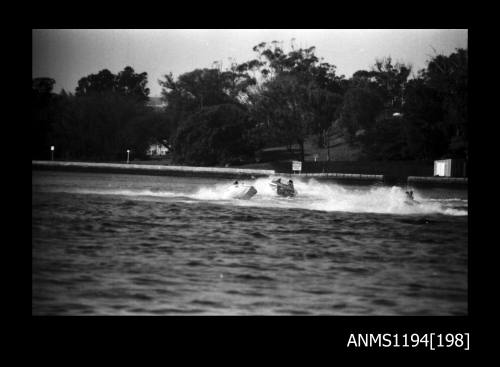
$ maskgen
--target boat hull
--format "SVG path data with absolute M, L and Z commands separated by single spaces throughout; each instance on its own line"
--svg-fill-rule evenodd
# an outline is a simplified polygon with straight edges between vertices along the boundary
M 248 200 L 249 199 L 253 197 L 257 192 L 257 190 L 252 186 L 242 186 L 233 188 L 233 193 L 231 196 L 236 199 Z

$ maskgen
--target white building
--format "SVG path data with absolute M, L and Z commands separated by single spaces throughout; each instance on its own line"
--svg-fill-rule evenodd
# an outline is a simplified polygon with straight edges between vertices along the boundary
M 434 176 L 451 177 L 467 177 L 467 162 L 463 159 L 445 159 L 443 160 L 434 160 Z
M 159 143 L 155 144 L 151 144 L 148 149 L 147 151 L 147 155 L 152 157 L 159 156 L 164 156 L 169 152 L 169 148 L 167 147 L 163 144 L 157 144 Z

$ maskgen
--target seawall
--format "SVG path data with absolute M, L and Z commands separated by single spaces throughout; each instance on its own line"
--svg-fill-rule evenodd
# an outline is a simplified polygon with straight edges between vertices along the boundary
M 292 179 L 297 178 L 313 178 L 317 180 L 323 180 L 343 182 L 347 182 L 355 184 L 360 184 L 364 185 L 369 184 L 380 184 L 384 183 L 384 175 L 365 174 L 345 173 L 302 173 L 298 174 L 284 173 L 280 173 L 279 175 Z
M 79 162 L 47 161 L 38 161 L 32 160 L 32 169 L 41 170 L 49 170 L 93 172 L 139 174 L 148 175 L 207 177 L 234 179 L 249 179 L 276 175 L 293 179 L 306 179 L 310 178 L 364 185 L 368 184 L 405 185 L 416 187 L 442 187 L 467 188 L 468 182 L 467 178 L 420 176 L 410 176 L 404 181 L 392 182 L 389 176 L 378 174 L 336 173 L 303 173 L 297 174 L 276 172 L 275 170 L 240 168 L 181 166 L 107 163 Z
M 153 175 L 178 176 L 211 177 L 242 179 L 248 179 L 252 177 L 265 177 L 275 174 L 274 170 L 247 169 L 208 167 L 182 166 L 150 165 L 125 164 L 109 163 L 75 162 L 48 161 L 32 161 L 32 169 L 47 170 L 75 171 L 92 172 L 121 173 Z
M 429 177 L 425 176 L 410 176 L 407 181 L 409 186 L 416 187 L 445 187 L 468 188 L 468 177 L 445 177 L 433 176 Z

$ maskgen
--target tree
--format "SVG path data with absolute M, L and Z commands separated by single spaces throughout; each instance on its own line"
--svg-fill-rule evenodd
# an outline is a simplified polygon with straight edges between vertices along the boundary
M 446 153 L 448 144 L 446 141 L 446 129 L 443 128 L 444 114 L 442 106 L 443 100 L 437 91 L 426 84 L 425 80 L 421 78 L 410 80 L 406 88 L 405 95 L 405 103 L 402 110 L 405 117 L 408 146 L 409 153 L 413 158 L 431 160 L 440 157 Z
M 362 136 L 375 122 L 376 117 L 383 111 L 383 101 L 377 91 L 368 86 L 360 87 L 356 86 L 351 88 L 346 92 L 341 109 L 339 123 L 343 128 L 347 139 L 352 145 L 359 141 L 358 137 Z
M 162 87 L 162 95 L 170 109 L 175 109 L 190 112 L 200 111 L 205 107 L 235 102 L 230 90 L 231 82 L 219 69 L 197 69 L 183 74 L 175 81 L 172 74 L 165 75 L 165 80 L 158 81 Z
M 349 82 L 350 86 L 344 96 L 339 122 L 344 129 L 348 142 L 353 145 L 359 145 L 366 156 L 372 159 L 401 159 L 408 156 L 408 151 L 407 139 L 411 138 L 406 120 L 401 118 L 401 113 L 404 103 L 405 90 L 411 70 L 411 66 L 400 63 L 393 64 L 390 56 L 382 59 L 377 59 L 370 71 L 362 70 L 355 72 Z
M 221 73 L 221 77 L 225 82 L 225 93 L 227 94 L 232 98 L 239 101 L 241 103 L 246 103 L 248 96 L 248 92 L 251 87 L 255 86 L 257 82 L 255 77 L 249 75 L 249 69 L 252 65 L 248 63 L 238 64 L 236 62 L 232 62 L 229 68 Z
M 40 95 L 48 96 L 52 93 L 54 84 L 55 84 L 55 80 L 51 78 L 43 77 L 39 78 L 34 78 L 32 81 L 32 90 L 36 92 Z
M 426 69 L 420 71 L 418 78 L 409 81 L 405 89 L 403 110 L 407 123 L 407 131 L 411 131 L 412 137 L 408 139 L 408 144 L 414 156 L 429 159 L 448 157 L 467 158 L 467 84 L 468 79 L 467 58 L 467 50 L 460 49 L 448 56 L 438 55 L 430 60 Z
M 107 69 L 103 69 L 96 74 L 91 74 L 87 76 L 82 78 L 78 81 L 78 85 L 76 89 L 76 96 L 82 96 L 87 95 L 93 93 L 101 93 L 114 92 L 116 89 L 116 76 Z
M 467 50 L 458 50 L 449 56 L 438 55 L 429 61 L 427 69 L 422 70 L 416 78 L 408 80 L 411 67 L 400 63 L 393 65 L 390 58 L 378 59 L 371 71 L 362 70 L 355 73 L 350 81 L 351 87 L 345 95 L 341 113 L 340 123 L 345 129 L 350 142 L 361 146 L 365 154 L 373 159 L 436 159 L 444 156 L 453 157 L 467 157 Z
M 198 121 L 193 115 L 201 112 L 210 107 L 226 105 L 233 105 L 242 107 L 247 97 L 247 90 L 256 83 L 254 78 L 247 74 L 248 65 L 238 65 L 234 63 L 226 71 L 219 68 L 209 69 L 198 69 L 181 75 L 175 80 L 172 74 L 165 75 L 163 80 L 159 80 L 162 90 L 162 95 L 167 105 L 165 112 L 173 133 L 178 129 L 185 129 L 190 124 L 185 121 Z M 184 148 L 180 145 L 188 140 L 179 138 L 174 146 L 174 150 Z M 180 152 L 174 155 L 177 159 L 186 159 L 186 154 Z
M 252 49 L 258 54 L 258 59 L 253 60 L 249 63 L 260 72 L 264 79 L 271 80 L 281 74 L 300 73 L 304 75 L 308 74 L 312 75 L 312 70 L 317 67 L 319 59 L 315 56 L 315 47 L 310 47 L 306 49 L 293 49 L 287 53 L 279 46 L 277 41 L 273 41 L 270 46 L 264 42 L 261 43 Z
M 318 146 L 327 148 L 327 160 L 330 160 L 329 141 L 329 136 L 334 122 L 340 114 L 340 109 L 342 105 L 343 99 L 340 94 L 331 92 L 326 89 L 320 88 L 316 88 L 312 90 L 310 103 L 312 107 L 314 116 L 311 128 L 312 132 L 316 133 L 320 137 Z
M 385 57 L 387 58 L 377 59 L 372 69 L 371 76 L 373 76 L 374 82 L 378 86 L 380 94 L 383 98 L 385 107 L 393 111 L 401 108 L 403 103 L 403 95 L 407 81 L 412 69 L 411 65 L 407 65 L 402 63 L 397 63 L 393 66 L 391 57 Z
M 293 144 L 297 143 L 300 148 L 300 159 L 303 160 L 305 155 L 304 148 L 305 138 L 311 130 L 314 119 L 314 113 L 310 101 L 310 95 L 311 91 L 310 87 L 299 82 L 296 76 L 282 73 L 281 75 L 268 82 L 258 95 L 254 96 L 254 102 L 253 111 L 255 116 L 265 122 L 266 127 L 272 140 L 286 144 L 289 151 L 292 151 Z
M 135 73 L 133 68 L 127 65 L 122 72 L 121 70 L 116 77 L 116 90 L 120 93 L 124 95 L 136 96 L 139 101 L 144 102 L 148 100 L 148 96 L 150 91 L 146 86 L 148 81 L 147 77 L 147 73 L 145 72 L 139 74 Z
M 125 151 L 130 148 L 135 156 L 144 156 L 148 144 L 158 136 L 165 136 L 164 132 L 158 126 L 159 117 L 146 107 L 144 103 L 148 98 L 147 73 L 135 73 L 133 67 L 128 66 L 116 75 L 105 69 L 80 79 L 74 95 L 68 94 L 64 91 L 54 99 L 58 102 L 51 118 L 50 141 L 58 146 L 58 151 L 66 159 L 121 160 Z M 49 80 L 37 80 L 34 84 L 34 92 L 39 94 L 38 90 L 50 90 L 53 83 Z M 40 114 L 40 107 L 33 110 Z
M 315 54 L 315 47 L 295 49 L 292 45 L 292 50 L 287 53 L 275 41 L 270 44 L 262 43 L 254 47 L 254 51 L 258 53 L 258 59 L 252 60 L 249 64 L 261 74 L 264 80 L 261 86 L 250 100 L 253 104 L 252 111 L 254 119 L 267 128 L 266 138 L 270 144 L 285 143 L 290 151 L 293 144 L 297 143 L 300 148 L 300 159 L 304 161 L 304 142 L 309 133 L 319 134 L 321 145 L 326 145 L 327 136 L 340 106 L 341 96 L 345 91 L 346 85 L 344 78 L 335 75 L 335 66 L 321 61 Z
M 144 102 L 148 100 L 149 90 L 146 86 L 148 81 L 146 71 L 137 75 L 132 67 L 128 66 L 116 75 L 112 73 L 107 69 L 103 69 L 96 74 L 91 74 L 80 79 L 76 90 L 76 96 L 83 96 L 95 93 L 101 94 L 106 93 L 113 92 L 121 94 L 125 96 L 129 96 L 133 97 L 140 102 Z
M 247 132 L 251 127 L 246 111 L 234 104 L 222 104 L 204 108 L 189 116 L 178 129 L 174 143 L 174 157 L 177 162 L 199 165 L 213 165 L 230 163 L 236 160 L 243 160 L 253 155 L 253 148 L 249 143 Z
M 48 159 L 50 146 L 54 143 L 52 139 L 53 127 L 58 111 L 60 102 L 57 94 L 52 92 L 55 82 L 53 78 L 36 78 L 32 79 L 32 110 L 31 135 L 32 159 Z
M 465 49 L 458 49 L 448 56 L 438 55 L 430 60 L 426 69 L 422 74 L 423 79 L 429 87 L 435 90 L 442 99 L 442 106 L 444 114 L 443 124 L 448 140 L 448 148 L 451 155 L 459 157 L 467 157 L 468 145 L 468 131 L 467 127 L 468 117 L 468 51 Z
M 107 160 L 124 160 L 126 149 L 131 149 L 134 157 L 144 157 L 149 143 L 157 139 L 159 135 L 158 122 L 162 117 L 156 115 L 156 113 L 137 100 L 134 96 L 109 91 L 79 96 L 61 96 L 61 102 L 53 128 L 53 142 L 58 146 L 58 150 L 64 159 L 87 159 L 100 161 Z

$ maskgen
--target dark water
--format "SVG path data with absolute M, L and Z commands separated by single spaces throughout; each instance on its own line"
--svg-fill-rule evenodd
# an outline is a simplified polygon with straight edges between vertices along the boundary
M 32 171 L 32 314 L 37 315 L 178 315 L 255 315 L 467 315 L 467 192 L 442 190 L 415 191 L 419 206 L 404 205 L 404 190 L 396 187 L 350 187 L 314 181 L 295 182 L 300 196 L 292 199 L 276 197 L 265 178 L 251 182 L 259 193 L 248 202 L 227 197 L 228 181 L 194 178 Z

